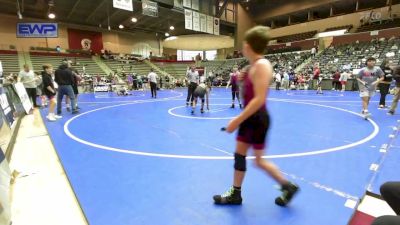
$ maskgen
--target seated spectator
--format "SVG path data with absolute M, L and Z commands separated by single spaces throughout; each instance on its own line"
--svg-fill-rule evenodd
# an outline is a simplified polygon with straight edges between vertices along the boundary
M 400 224 L 400 182 L 387 182 L 381 186 L 380 191 L 383 198 L 390 206 L 396 214 L 398 216 L 383 216 L 376 218 L 372 224 L 373 225 L 396 225 Z

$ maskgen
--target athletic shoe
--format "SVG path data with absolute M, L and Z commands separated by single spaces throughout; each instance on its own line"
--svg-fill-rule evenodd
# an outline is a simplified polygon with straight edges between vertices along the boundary
M 71 108 L 69 107 L 68 107 L 65 109 L 69 112 L 71 112 Z
M 56 121 L 56 118 L 53 116 L 48 115 L 48 116 L 45 117 L 49 120 L 48 121 L 52 122 Z
M 72 114 L 78 114 L 79 112 L 79 110 L 74 110 L 73 109 Z
M 54 118 L 57 119 L 61 119 L 63 117 L 60 115 L 54 115 Z
M 372 116 L 372 114 L 371 113 L 362 111 L 361 115 L 362 115 L 365 120 L 366 120 Z
M 235 105 L 233 103 L 230 108 L 235 108 Z
M 391 111 L 391 110 L 387 112 L 387 115 L 394 115 L 394 111 Z
M 281 190 L 283 194 L 275 199 L 275 204 L 279 205 L 284 207 L 288 205 L 292 199 L 299 190 L 299 187 L 295 184 L 291 183 L 287 183 L 289 184 L 282 186 Z
M 382 109 L 386 106 L 383 105 L 379 105 L 379 109 Z
M 214 202 L 215 204 L 224 205 L 238 205 L 242 204 L 242 200 L 241 193 L 240 191 L 234 189 L 234 187 L 231 187 L 230 189 L 223 194 L 221 195 L 217 195 L 213 196 Z
M 204 113 L 204 109 L 202 107 L 201 111 L 202 115 Z

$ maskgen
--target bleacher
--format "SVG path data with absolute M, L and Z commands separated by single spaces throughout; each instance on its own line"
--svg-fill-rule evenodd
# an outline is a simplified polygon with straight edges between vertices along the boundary
M 277 37 L 276 38 L 277 42 L 280 43 L 284 43 L 297 41 L 309 39 L 314 37 L 317 33 L 316 29 L 315 31 L 312 31 L 303 33 L 299 33 L 285 36 Z
M 119 73 L 123 72 L 128 73 L 133 73 L 142 76 L 147 76 L 151 68 L 148 64 L 144 63 L 145 62 L 130 61 L 127 63 L 128 61 L 108 60 L 104 60 L 105 64 L 111 69 L 118 72 Z
M 18 73 L 20 70 L 18 60 L 18 56 L 16 51 L 0 51 L 0 60 L 2 63 L 3 71 L 3 75 L 8 75 L 11 73 Z
M 193 66 L 193 62 L 182 62 L 178 63 L 153 63 L 157 66 L 162 70 L 169 74 L 175 78 L 177 79 L 181 79 L 185 77 L 188 66 L 189 68 L 192 64 Z
M 104 71 L 89 57 L 76 57 L 66 54 L 67 55 L 57 54 L 46 54 L 34 52 L 31 52 L 30 55 L 34 71 L 42 71 L 42 65 L 45 64 L 50 64 L 56 69 L 60 66 L 61 62 L 66 59 L 72 61 L 73 65 L 74 68 L 78 70 L 79 74 L 83 72 L 83 65 L 85 68 L 85 73 L 89 75 L 95 75 L 99 74 L 101 75 L 105 75 Z
M 365 32 L 377 30 L 387 29 L 391 28 L 400 27 L 400 18 L 398 18 L 391 20 L 393 19 L 379 21 L 375 21 L 371 23 L 363 25 L 358 28 L 356 32 Z
M 395 44 L 398 48 L 400 45 L 400 39 L 396 39 L 388 40 L 376 40 L 369 42 L 364 42 L 347 44 L 332 46 L 324 50 L 320 55 L 315 58 L 307 65 L 306 69 L 311 69 L 316 62 L 320 64 L 321 73 L 324 77 L 329 78 L 333 71 L 337 69 L 342 70 L 345 65 L 351 69 L 358 69 L 364 67 L 365 59 L 371 56 L 377 58 L 377 66 L 385 59 L 387 53 L 392 52 L 396 54 L 392 59 L 393 63 L 398 64 L 399 62 L 399 49 L 391 49 Z

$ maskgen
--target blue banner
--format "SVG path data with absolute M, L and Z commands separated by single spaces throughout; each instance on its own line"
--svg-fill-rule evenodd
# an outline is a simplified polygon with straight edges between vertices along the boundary
M 56 23 L 17 23 L 16 34 L 17 38 L 57 38 L 58 36 L 58 24 Z

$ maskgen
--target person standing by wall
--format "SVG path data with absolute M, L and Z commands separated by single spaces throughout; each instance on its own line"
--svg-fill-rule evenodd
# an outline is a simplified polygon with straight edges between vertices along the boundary
M 153 69 L 150 69 L 150 73 L 148 75 L 148 80 L 151 90 L 152 99 L 153 98 L 157 98 L 157 81 L 158 77 L 156 73 L 155 73 Z
M 58 115 L 55 115 L 54 111 L 55 111 L 56 100 L 55 98 L 56 94 L 56 90 L 54 86 L 54 82 L 52 76 L 53 71 L 53 67 L 49 64 L 44 64 L 46 65 L 43 65 L 42 77 L 43 89 L 43 93 L 47 98 L 49 101 L 49 108 L 48 115 L 45 117 L 50 121 L 56 121 L 56 119 L 59 119 L 63 117 Z
M 23 70 L 19 72 L 19 78 L 20 80 L 23 84 L 26 90 L 27 94 L 32 102 L 34 108 L 38 108 L 37 101 L 36 102 L 37 96 L 37 89 L 36 91 L 37 86 L 36 81 L 37 83 L 37 78 L 34 73 L 33 70 L 30 70 L 29 65 L 25 64 Z

